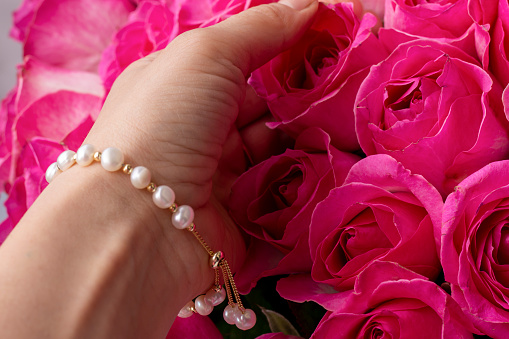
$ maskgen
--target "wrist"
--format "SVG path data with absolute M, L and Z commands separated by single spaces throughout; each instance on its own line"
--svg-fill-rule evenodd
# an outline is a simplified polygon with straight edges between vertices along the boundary
M 71 337 L 81 335 L 95 337 L 97 333 L 134 333 L 163 335 L 182 306 L 213 283 L 213 274 L 207 266 L 207 254 L 188 231 L 174 229 L 171 225 L 171 213 L 154 207 L 150 194 L 132 188 L 127 177 L 121 173 L 109 173 L 96 164 L 87 168 L 76 166 L 64 172 L 47 187 L 0 249 L 0 267 L 6 274 L 0 281 L 3 292 L 0 296 L 0 304 L 10 311 L 10 316 L 3 317 L 3 321 L 33 320 L 36 331 L 52 333 L 54 337 Z M 30 337 L 33 332 L 24 336 L 18 332 L 11 337 Z M 40 323 L 41 312 L 50 316 Z M 24 330 L 23 324 L 13 328 Z M 64 309 L 65 315 L 57 316 Z

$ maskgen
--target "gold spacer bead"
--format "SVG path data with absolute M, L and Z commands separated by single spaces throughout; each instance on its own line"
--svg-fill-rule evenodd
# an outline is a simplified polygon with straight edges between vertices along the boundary
M 196 229 L 196 225 L 193 223 L 191 223 L 189 227 L 186 229 L 191 232 L 192 232 Z
M 154 193 L 156 189 L 156 187 L 155 183 L 151 182 L 147 187 L 147 190 L 152 193 Z
M 216 269 L 220 264 L 223 259 L 224 259 L 224 255 L 222 251 L 219 251 L 213 254 L 213 255 L 210 259 L 209 263 L 211 267 L 212 268 Z
M 172 204 L 169 208 L 172 213 L 175 213 L 178 207 L 176 204 Z
M 95 152 L 93 156 L 93 159 L 96 161 L 100 161 L 101 159 L 101 157 L 102 153 L 98 151 L 99 152 Z
M 75 163 L 77 159 L 77 155 L 76 152 L 73 156 L 73 157 L 72 159 Z
M 132 165 L 128 164 L 124 164 L 122 170 L 124 173 L 129 175 L 131 174 L 133 169 Z

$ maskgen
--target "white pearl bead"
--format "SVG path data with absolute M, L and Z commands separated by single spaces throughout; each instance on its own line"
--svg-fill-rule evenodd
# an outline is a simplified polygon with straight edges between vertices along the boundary
M 193 301 L 190 301 L 180 310 L 178 316 L 181 318 L 187 318 L 193 315 L 194 314 L 193 310 L 195 306 Z
M 235 323 L 238 328 L 242 330 L 248 330 L 252 328 L 256 323 L 256 315 L 253 310 L 249 309 L 245 309 L 243 313 L 239 311 L 237 315 Z
M 194 211 L 191 207 L 186 205 L 183 205 L 178 207 L 175 213 L 173 214 L 172 218 L 172 222 L 174 226 L 178 229 L 185 229 L 190 226 L 193 221 L 194 217 Z
M 206 301 L 205 296 L 206 295 L 199 295 L 195 300 L 195 308 L 197 313 L 204 316 L 208 315 L 212 312 L 213 308 L 213 306 Z
M 83 166 L 87 166 L 91 164 L 94 160 L 93 156 L 96 151 L 95 147 L 94 146 L 89 144 L 84 144 L 86 145 L 83 145 L 77 150 L 76 155 L 76 161 L 78 165 Z
M 211 289 L 206 293 L 205 298 L 211 305 L 216 306 L 220 304 L 225 300 L 226 296 L 226 292 L 224 288 L 222 288 L 218 291 L 214 290 L 216 289 Z
M 237 307 L 236 304 L 233 308 L 231 305 L 227 305 L 224 310 L 223 313 L 223 317 L 226 322 L 231 325 L 235 324 L 236 323 L 237 313 L 240 313 L 240 311 Z
M 58 156 L 57 160 L 57 164 L 60 170 L 64 171 L 70 168 L 74 163 L 74 158 L 75 152 L 70 150 L 68 150 L 63 152 Z
M 142 166 L 138 166 L 133 169 L 131 173 L 130 178 L 132 184 L 135 188 L 142 189 L 147 187 L 150 183 L 151 178 L 151 174 L 149 170 L 146 168 Z
M 56 162 L 54 163 L 52 163 L 47 169 L 47 170 L 45 174 L 46 181 L 49 183 L 61 173 L 60 169 L 58 167 Z
M 118 170 L 121 168 L 124 161 L 124 157 L 122 153 L 119 149 L 112 147 L 111 147 L 104 150 L 101 155 L 101 164 L 104 169 L 108 171 L 113 172 Z
M 173 190 L 169 187 L 165 185 L 160 185 L 162 186 L 158 186 L 153 194 L 153 201 L 156 206 L 163 209 L 167 209 L 168 208 L 174 203 L 175 199 L 175 194 Z

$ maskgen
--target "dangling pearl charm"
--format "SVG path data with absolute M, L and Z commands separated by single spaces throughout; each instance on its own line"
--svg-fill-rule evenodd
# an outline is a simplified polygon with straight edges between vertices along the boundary
M 135 188 L 142 189 L 147 187 L 150 183 L 151 178 L 151 174 L 149 170 L 145 167 L 141 166 L 136 166 L 132 171 L 130 175 L 130 179 L 132 184 Z
M 175 200 L 175 194 L 173 190 L 169 187 L 165 185 L 160 185 L 162 186 L 158 186 L 153 194 L 153 201 L 156 206 L 162 209 L 166 209 L 173 205 L 173 204 Z
M 256 323 L 256 315 L 253 310 L 249 309 L 245 309 L 244 312 L 238 312 L 235 321 L 236 326 L 240 329 L 243 330 L 248 330 L 252 328 Z
M 201 315 L 205 316 L 210 314 L 211 313 L 213 309 L 213 305 L 207 302 L 206 298 L 205 300 L 205 295 L 199 295 L 195 300 L 195 308 L 197 312 Z
M 52 163 L 47 169 L 45 176 L 46 181 L 49 183 L 57 177 L 61 172 L 61 171 L 58 167 L 57 163 L 55 162 L 56 163 Z
M 70 150 L 68 150 L 63 152 L 58 156 L 57 160 L 57 164 L 60 170 L 64 171 L 68 169 L 73 165 L 75 160 L 74 159 L 75 152 Z
M 180 310 L 178 316 L 181 318 L 187 318 L 193 315 L 195 308 L 194 302 L 192 301 L 190 301 Z
M 91 164 L 94 160 L 93 156 L 96 151 L 95 147 L 94 146 L 89 144 L 84 144 L 86 145 L 83 145 L 77 150 L 76 155 L 76 163 L 81 166 L 87 166 Z
M 113 172 L 118 170 L 121 168 L 124 161 L 124 157 L 122 153 L 119 149 L 112 147 L 111 147 L 104 150 L 101 155 L 101 164 L 104 169 L 108 171 Z
M 190 226 L 193 221 L 194 217 L 194 211 L 191 207 L 186 205 L 183 205 L 178 207 L 175 213 L 173 214 L 172 219 L 172 224 L 178 229 L 185 229 Z
M 224 310 L 223 313 L 223 317 L 226 322 L 231 325 L 236 324 L 236 322 L 237 314 L 241 312 L 235 304 L 233 308 L 231 305 L 227 305 Z
M 212 306 L 216 306 L 220 304 L 225 300 L 226 296 L 226 292 L 224 288 L 222 288 L 218 291 L 217 291 L 213 288 L 206 293 L 205 298 Z

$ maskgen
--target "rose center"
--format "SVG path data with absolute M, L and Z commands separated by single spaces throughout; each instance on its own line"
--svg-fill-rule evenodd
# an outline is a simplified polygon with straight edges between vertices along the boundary
M 383 116 L 380 122 L 380 127 L 382 130 L 386 130 L 393 126 L 398 121 L 406 120 L 409 121 L 414 121 L 418 115 L 422 112 L 423 108 L 422 93 L 420 89 L 421 85 L 420 79 L 406 83 L 392 84 L 386 86 L 385 91 L 384 105 L 386 108 L 384 111 Z
M 326 31 L 320 32 L 312 32 L 308 34 L 308 38 L 312 41 L 311 46 L 305 51 L 304 62 L 299 62 L 299 64 L 288 73 L 287 83 L 291 88 L 298 89 L 314 89 L 319 83 L 327 78 L 324 74 L 334 67 L 338 62 L 340 46 L 338 46 L 338 41 L 333 38 L 330 33 Z
M 384 333 L 383 329 L 381 329 L 379 324 L 372 324 L 369 326 L 369 330 L 365 332 L 363 338 L 366 339 L 375 339 L 382 338 L 384 337 Z
M 298 197 L 298 190 L 302 183 L 303 177 L 302 171 L 298 168 L 294 168 L 283 180 L 277 182 L 271 187 L 271 191 L 275 201 L 276 205 L 279 210 L 292 206 Z
M 509 229 L 507 226 L 502 228 L 501 233 L 501 237 L 497 256 L 499 264 L 504 265 L 505 265 L 509 264 Z
M 340 237 L 339 242 L 347 260 L 351 260 L 356 257 L 374 249 L 385 248 L 392 248 L 393 246 L 385 234 L 384 234 L 375 220 L 371 210 L 365 210 L 365 211 L 352 220 L 349 224 L 349 226 L 342 231 Z

